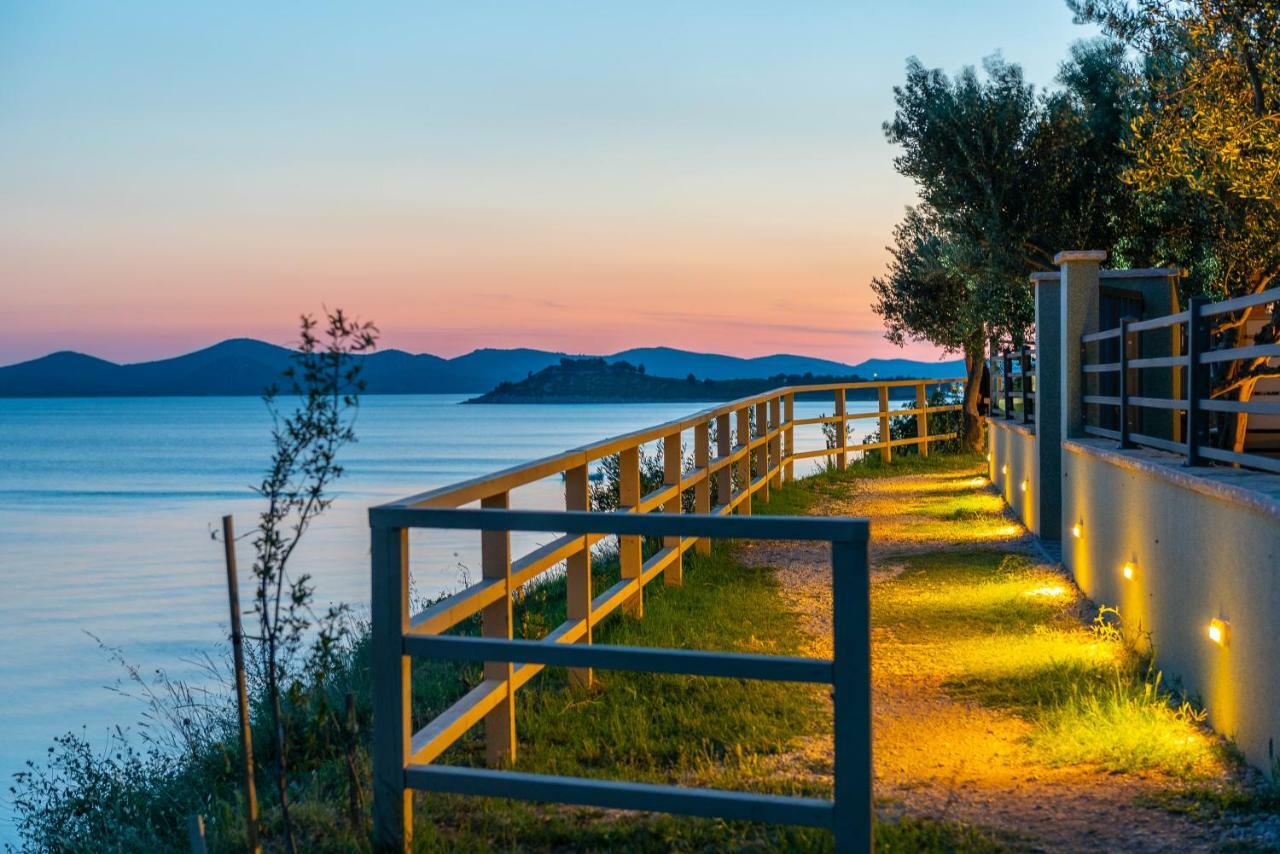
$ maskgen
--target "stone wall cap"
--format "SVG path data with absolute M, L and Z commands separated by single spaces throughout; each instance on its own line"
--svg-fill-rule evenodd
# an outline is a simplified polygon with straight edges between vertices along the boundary
M 1099 270 L 1099 279 L 1172 278 L 1183 278 L 1188 275 L 1185 269 L 1177 267 L 1164 267 L 1160 268 L 1109 269 Z M 1062 275 L 1060 271 L 1039 271 L 1030 274 L 1029 279 L 1033 284 L 1045 281 L 1060 281 Z
M 1110 270 L 1101 270 L 1099 274 L 1101 279 L 1150 278 L 1181 278 L 1187 276 L 1187 271 L 1179 267 L 1163 267 L 1161 268 L 1141 268 Z
M 1075 454 L 1095 456 L 1123 469 L 1141 472 L 1205 495 L 1235 503 L 1280 521 L 1280 483 L 1274 474 L 1222 466 L 1184 467 L 1182 456 L 1142 447 L 1123 451 L 1116 448 L 1114 442 L 1088 438 L 1063 440 L 1061 446 L 1064 451 Z
M 1104 250 L 1068 250 L 1057 253 L 1054 257 L 1053 264 L 1058 265 L 1070 262 L 1096 262 L 1100 263 L 1106 260 L 1108 253 Z

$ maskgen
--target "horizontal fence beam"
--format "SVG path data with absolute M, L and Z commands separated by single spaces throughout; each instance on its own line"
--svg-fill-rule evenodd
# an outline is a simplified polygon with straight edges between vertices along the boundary
M 558 532 L 582 534 L 703 537 L 733 539 L 820 540 L 862 543 L 868 540 L 869 523 L 867 519 L 854 518 L 781 516 L 722 517 L 702 515 L 651 514 L 491 509 L 403 508 L 384 506 L 369 509 L 370 524 L 374 528 L 434 528 L 456 530 Z
M 708 652 L 695 650 L 621 646 L 560 644 L 529 640 L 474 637 L 409 635 L 404 638 L 403 647 L 405 655 L 468 661 L 505 661 L 563 667 L 591 667 L 599 669 L 787 682 L 831 684 L 832 662 L 827 660 L 756 654 Z
M 404 770 L 405 785 L 416 790 L 545 802 L 554 802 L 612 809 L 654 811 L 692 816 L 833 828 L 833 802 L 819 799 L 758 794 L 711 789 L 690 789 L 682 787 L 447 766 L 412 764 Z
M 1174 314 L 1130 323 L 1128 327 L 1130 332 L 1141 332 L 1162 329 L 1186 323 L 1190 316 L 1188 311 L 1183 311 Z
M 1208 364 L 1240 360 L 1267 359 L 1280 357 L 1280 344 L 1259 344 L 1255 345 L 1202 352 L 1198 364 Z
M 1280 301 L 1280 288 L 1273 288 L 1254 294 L 1246 295 L 1208 304 L 1203 307 L 1199 313 L 1199 317 L 1210 317 L 1242 310 L 1273 302 Z

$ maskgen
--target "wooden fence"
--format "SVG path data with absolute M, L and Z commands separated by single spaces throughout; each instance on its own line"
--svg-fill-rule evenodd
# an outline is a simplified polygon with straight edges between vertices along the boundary
M 837 802 L 850 803 L 849 820 L 827 802 L 466 769 L 432 763 L 474 725 L 484 721 L 487 764 L 498 768 L 516 763 L 516 692 L 547 665 L 569 667 L 573 680 L 590 685 L 593 667 L 801 681 L 844 682 L 846 697 L 868 693 L 865 599 L 866 521 L 807 519 L 724 519 L 728 514 L 750 515 L 753 495 L 767 501 L 770 489 L 794 477 L 794 462 L 824 455 L 843 469 L 852 453 L 876 451 L 888 462 L 895 447 L 914 446 L 927 455 L 930 443 L 957 438 L 955 433 L 929 434 L 928 415 L 959 410 L 959 404 L 928 405 L 928 386 L 952 386 L 960 379 L 792 386 L 737 400 L 676 420 L 371 509 L 374 706 L 374 836 L 379 850 L 406 850 L 412 831 L 411 791 L 417 788 L 835 827 L 840 849 L 861 850 L 869 843 L 869 720 L 857 699 L 843 720 L 837 705 Z M 681 584 L 683 554 L 690 549 L 707 552 L 714 537 L 830 540 L 833 544 L 837 648 L 856 662 L 846 669 L 822 661 L 591 646 L 594 627 L 619 608 L 643 618 L 644 586 L 661 575 L 668 586 Z M 480 531 L 481 581 L 417 614 L 410 614 L 408 530 L 414 527 Z M 415 732 L 410 712 L 410 660 L 412 655 L 483 660 L 483 680 L 448 709 Z M 540 640 L 512 640 L 512 593 L 561 564 L 567 580 L 567 621 Z M 619 459 L 619 510 L 589 514 L 589 465 L 616 453 Z M 565 511 L 512 511 L 511 491 L 557 474 L 564 476 Z M 621 581 L 596 595 L 591 584 L 591 546 L 611 534 L 618 537 Z M 664 447 L 664 483 L 642 495 L 639 449 L 657 441 Z M 808 425 L 837 424 L 834 446 L 797 452 L 794 429 Z M 834 416 L 795 419 L 795 396 L 817 393 L 833 395 Z M 512 559 L 510 533 L 517 530 L 564 533 L 518 559 Z M 879 420 L 880 442 L 848 445 L 847 424 L 862 417 Z M 850 414 L 847 393 L 875 389 L 877 411 Z M 481 614 L 481 639 L 442 634 L 477 612 Z M 891 417 L 916 416 L 917 437 L 890 439 Z M 841 768 L 841 731 L 846 744 L 866 742 L 867 753 Z M 890 409 L 892 388 L 914 388 L 914 407 Z M 683 435 L 693 431 L 693 469 L 684 471 Z M 646 560 L 641 549 L 644 536 L 661 536 L 661 547 Z M 857 781 L 866 773 L 864 798 L 858 782 L 842 799 L 842 776 Z M 692 491 L 694 515 L 680 515 L 685 492 Z M 853 577 L 853 593 L 841 592 L 840 579 Z M 717 455 L 710 455 L 713 423 Z M 714 477 L 718 504 L 710 504 Z M 480 510 L 460 509 L 478 502 Z

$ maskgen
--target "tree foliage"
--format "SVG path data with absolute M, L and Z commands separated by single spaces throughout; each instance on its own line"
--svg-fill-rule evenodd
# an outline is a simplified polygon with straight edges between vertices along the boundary
M 1190 290 L 1225 298 L 1256 293 L 1275 286 L 1280 275 L 1280 5 L 1271 0 L 1068 0 L 1078 19 L 1095 21 L 1142 53 L 1146 97 L 1131 121 L 1126 150 L 1133 162 L 1121 177 L 1148 210 L 1166 208 L 1161 219 L 1182 240 L 1166 247 L 1179 253 L 1175 259 L 1192 270 Z M 1255 358 L 1214 367 L 1213 395 L 1248 399 L 1259 379 L 1277 374 L 1264 360 Z M 1250 312 L 1231 314 L 1213 330 L 1216 346 L 1231 347 L 1241 344 Z M 1221 432 L 1223 443 L 1242 443 L 1247 418 L 1232 419 Z M 1256 342 L 1275 340 L 1280 333 L 1274 309 Z
M 900 173 L 915 180 L 920 199 L 895 230 L 888 274 L 873 281 L 876 311 L 883 317 L 890 341 L 923 340 L 965 355 L 969 376 L 965 399 L 965 444 L 973 448 L 982 443 L 977 390 L 986 340 L 996 336 L 1022 343 L 1034 321 L 1034 300 L 1027 276 L 1049 266 L 1060 249 L 1111 245 L 1125 216 L 1125 195 L 1114 190 L 1124 163 L 1119 144 L 1125 125 L 1124 51 L 1115 41 L 1080 46 L 1062 72 L 1062 90 L 1040 95 L 1024 79 L 1021 69 L 994 56 L 985 61 L 982 74 L 970 66 L 953 79 L 912 59 L 908 64 L 906 83 L 894 89 L 897 112 L 885 126 L 886 137 L 903 148 L 893 163 Z

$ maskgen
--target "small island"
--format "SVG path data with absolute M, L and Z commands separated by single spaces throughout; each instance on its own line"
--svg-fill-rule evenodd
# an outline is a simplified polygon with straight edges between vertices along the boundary
M 520 382 L 503 382 L 487 393 L 464 402 L 479 404 L 558 404 L 624 402 L 713 401 L 737 399 L 787 385 L 862 382 L 865 378 L 855 375 L 835 376 L 807 374 L 780 374 L 769 377 L 717 380 L 699 379 L 691 373 L 682 379 L 649 375 L 643 365 L 634 365 L 626 361 L 609 362 L 602 358 L 562 358 L 559 363 L 530 374 Z M 875 389 L 849 391 L 849 398 L 874 400 L 877 393 Z M 891 399 L 908 399 L 915 393 L 911 387 L 891 390 Z

